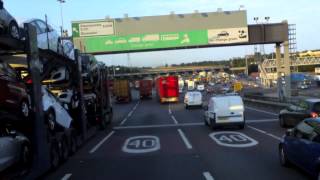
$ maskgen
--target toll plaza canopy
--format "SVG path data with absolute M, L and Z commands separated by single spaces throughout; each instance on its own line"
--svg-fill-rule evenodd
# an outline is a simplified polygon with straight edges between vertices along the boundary
M 129 52 L 148 51 L 187 48 L 221 46 L 240 45 L 275 43 L 281 43 L 288 39 L 288 23 L 249 25 L 247 23 L 247 16 L 246 11 L 223 11 L 221 12 L 215 12 L 201 13 L 197 12 L 190 14 L 174 14 L 159 16 L 133 17 L 126 17 L 113 19 L 109 18 L 97 20 L 75 21 L 72 22 L 73 41 L 77 49 L 87 53 L 98 54 L 122 53 Z

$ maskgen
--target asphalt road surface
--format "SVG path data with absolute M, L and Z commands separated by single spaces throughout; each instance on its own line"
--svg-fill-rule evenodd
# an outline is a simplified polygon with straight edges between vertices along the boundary
M 145 180 L 232 180 L 240 179 L 253 180 L 274 180 L 279 179 L 301 180 L 310 178 L 296 167 L 285 168 L 281 166 L 278 159 L 278 143 L 285 130 L 279 127 L 276 113 L 262 109 L 258 109 L 253 106 L 246 106 L 245 114 L 247 122 L 244 130 L 239 130 L 235 128 L 212 130 L 204 124 L 202 108 L 186 110 L 182 102 L 173 104 L 160 104 L 154 99 L 147 100 L 135 100 L 129 104 L 114 104 L 115 116 L 111 126 L 107 130 L 100 132 L 86 143 L 77 153 L 55 171 L 49 174 L 44 178 L 53 180 L 62 179 L 91 179 L 126 180 L 130 179 Z

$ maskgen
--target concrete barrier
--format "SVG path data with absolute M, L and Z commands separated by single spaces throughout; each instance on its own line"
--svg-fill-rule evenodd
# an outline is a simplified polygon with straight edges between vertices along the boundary
M 247 98 L 243 98 L 243 99 L 245 103 L 245 104 L 249 105 L 253 105 L 253 106 L 261 108 L 270 110 L 276 113 L 277 113 L 281 112 L 279 111 L 287 107 L 288 105 L 287 103 L 283 103 L 277 102 L 267 101 L 255 99 Z

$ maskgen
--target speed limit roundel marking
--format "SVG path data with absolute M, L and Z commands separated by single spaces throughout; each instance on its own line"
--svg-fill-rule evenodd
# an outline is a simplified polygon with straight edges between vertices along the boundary
M 160 141 L 158 137 L 156 136 L 134 136 L 136 137 L 131 137 L 126 140 L 122 148 L 122 151 L 128 153 L 146 153 L 156 151 L 160 149 Z
M 208 135 L 218 144 L 222 146 L 231 147 L 243 148 L 248 147 L 254 146 L 258 144 L 258 142 L 252 138 L 244 134 L 239 132 L 227 131 L 224 131 L 220 132 L 215 132 Z

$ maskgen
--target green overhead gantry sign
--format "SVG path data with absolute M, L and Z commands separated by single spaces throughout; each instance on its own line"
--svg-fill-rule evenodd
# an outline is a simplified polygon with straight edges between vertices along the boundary
M 122 52 L 164 49 L 187 47 L 215 45 L 221 45 L 245 43 L 249 41 L 246 11 L 234 11 L 230 12 L 223 12 L 201 13 L 187 14 L 177 15 L 173 14 L 165 16 L 156 16 L 133 18 L 110 19 L 72 22 L 72 26 L 73 38 L 76 48 L 88 53 L 97 54 Z

